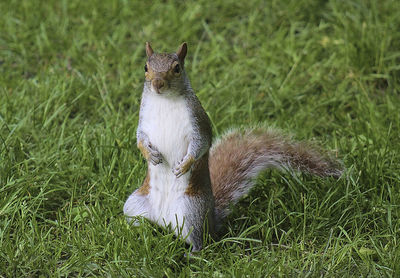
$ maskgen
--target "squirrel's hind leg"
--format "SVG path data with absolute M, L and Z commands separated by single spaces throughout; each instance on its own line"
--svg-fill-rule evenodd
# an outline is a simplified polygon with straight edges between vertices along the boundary
M 212 235 L 214 234 L 214 223 L 213 202 L 212 197 L 198 196 L 185 196 L 183 203 L 185 208 L 184 217 L 184 225 L 182 231 L 182 236 L 186 239 L 187 243 L 192 244 L 192 248 L 191 252 L 200 251 L 203 247 L 203 235 L 204 231 Z
M 149 176 L 149 171 L 141 187 L 134 191 L 128 198 L 124 205 L 123 211 L 129 222 L 133 217 L 140 216 L 147 218 L 149 218 L 149 214 L 151 207 L 148 198 L 149 193 L 150 189 L 149 182 L 150 177 Z M 137 220 L 133 224 L 138 225 L 139 224 Z
M 134 217 L 141 216 L 147 218 L 148 218 L 149 213 L 150 209 L 150 205 L 148 199 L 146 195 L 141 195 L 139 190 L 141 189 L 139 188 L 130 195 L 124 205 L 123 211 L 125 216 L 127 217 L 128 222 L 130 222 Z M 139 225 L 139 221 L 136 220 L 132 223 L 135 225 Z

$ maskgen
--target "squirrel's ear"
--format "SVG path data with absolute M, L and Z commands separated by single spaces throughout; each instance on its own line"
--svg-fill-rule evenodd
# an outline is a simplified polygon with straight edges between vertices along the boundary
M 146 53 L 149 58 L 154 52 L 152 48 L 151 47 L 150 43 L 148 42 L 146 42 Z
M 187 43 L 185 42 L 183 43 L 182 43 L 176 53 L 180 61 L 183 62 L 186 56 L 187 52 Z

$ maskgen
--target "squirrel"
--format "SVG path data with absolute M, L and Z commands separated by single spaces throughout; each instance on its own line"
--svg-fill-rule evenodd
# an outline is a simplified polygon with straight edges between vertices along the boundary
M 146 42 L 147 61 L 144 67 L 145 78 L 139 114 L 139 121 L 137 131 L 137 146 L 147 161 L 147 174 L 141 186 L 130 195 L 124 205 L 123 211 L 129 221 L 135 218 L 138 225 L 137 216 L 144 217 L 161 226 L 170 226 L 178 237 L 180 236 L 192 245 L 192 253 L 201 250 L 203 246 L 203 233 L 206 226 L 211 236 L 214 236 L 220 227 L 223 220 L 229 213 L 229 206 L 235 203 L 252 188 L 258 175 L 268 168 L 289 169 L 304 171 L 323 177 L 332 176 L 337 178 L 341 176 L 343 170 L 339 162 L 325 155 L 304 143 L 294 141 L 276 131 L 260 128 L 241 130 L 233 130 L 212 144 L 212 130 L 210 120 L 193 90 L 185 70 L 185 59 L 187 52 L 187 43 L 182 43 L 176 53 L 155 53 L 150 44 Z

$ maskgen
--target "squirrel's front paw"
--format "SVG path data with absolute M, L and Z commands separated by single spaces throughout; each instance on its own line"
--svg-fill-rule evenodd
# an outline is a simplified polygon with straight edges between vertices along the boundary
M 150 143 L 146 144 L 141 141 L 138 142 L 138 147 L 147 161 L 149 161 L 154 165 L 158 165 L 156 164 L 162 163 L 163 159 L 162 155 L 154 145 L 153 147 Z
M 191 155 L 186 155 L 178 164 L 177 166 L 173 168 L 173 172 L 176 176 L 178 178 L 184 174 L 188 172 L 194 163 L 195 162 L 195 158 Z
M 163 159 L 162 154 L 153 146 L 149 144 L 148 149 L 149 147 L 149 159 L 152 164 L 155 165 L 162 163 Z

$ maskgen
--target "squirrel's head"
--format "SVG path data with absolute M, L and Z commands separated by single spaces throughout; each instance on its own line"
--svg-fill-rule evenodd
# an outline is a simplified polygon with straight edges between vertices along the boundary
M 146 53 L 148 58 L 144 68 L 146 81 L 150 83 L 151 87 L 156 93 L 161 94 L 166 91 L 174 88 L 182 84 L 182 73 L 184 69 L 184 60 L 187 53 L 187 45 L 185 42 L 181 44 L 176 53 L 166 54 L 168 53 L 155 53 L 151 47 L 149 42 L 146 42 Z

